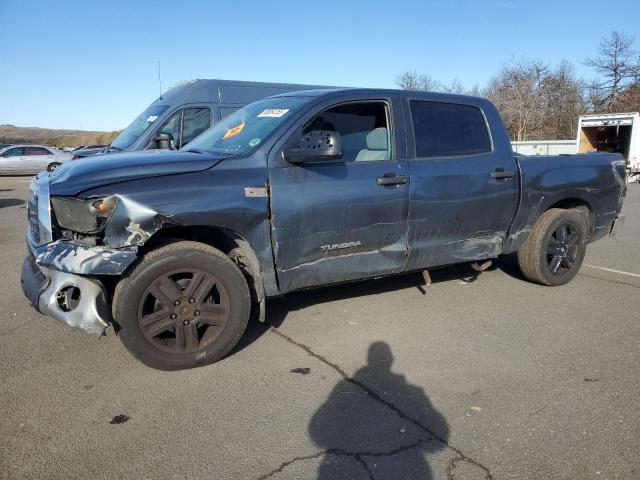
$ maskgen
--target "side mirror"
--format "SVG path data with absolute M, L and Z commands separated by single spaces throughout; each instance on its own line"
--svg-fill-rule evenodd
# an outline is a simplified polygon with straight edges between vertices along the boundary
M 305 163 L 322 162 L 336 160 L 342 158 L 342 148 L 340 135 L 337 131 L 320 130 L 316 130 L 303 135 L 300 139 L 297 145 L 285 150 L 285 157 L 288 162 L 293 163 Z

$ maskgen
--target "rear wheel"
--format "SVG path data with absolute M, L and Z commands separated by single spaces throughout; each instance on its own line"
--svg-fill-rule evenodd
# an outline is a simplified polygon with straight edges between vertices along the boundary
M 518 263 L 523 274 L 527 279 L 544 285 L 555 286 L 566 284 L 578 273 L 585 255 L 587 243 L 587 218 L 583 212 L 575 210 L 551 209 L 541 215 L 528 237 L 518 252 Z
M 250 312 L 250 295 L 246 280 L 236 264 L 219 250 L 204 244 L 184 241 L 168 245 L 148 253 L 130 274 L 121 280 L 116 288 L 113 305 L 115 321 L 121 326 L 120 335 L 125 346 L 140 360 L 148 366 L 164 370 L 175 370 L 195 367 L 215 362 L 220 359 L 236 345 L 245 330 Z
M 60 162 L 52 162 L 47 166 L 47 170 L 48 172 L 52 172 L 56 170 L 61 164 Z

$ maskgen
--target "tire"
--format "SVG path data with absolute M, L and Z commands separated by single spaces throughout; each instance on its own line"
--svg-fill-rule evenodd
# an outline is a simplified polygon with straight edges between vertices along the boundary
M 555 208 L 547 211 L 541 215 L 524 243 L 518 252 L 518 262 L 523 275 L 529 280 L 543 285 L 552 286 L 564 285 L 574 278 L 580 268 L 584 258 L 588 241 L 588 218 L 583 211 L 560 209 Z
M 52 172 L 56 170 L 61 164 L 60 162 L 52 162 L 47 166 L 47 170 L 48 172 Z
M 245 330 L 251 309 L 250 291 L 242 272 L 232 260 L 215 248 L 198 242 L 180 241 L 162 247 L 147 253 L 131 271 L 116 286 L 113 302 L 113 317 L 121 329 L 119 334 L 125 346 L 135 357 L 148 366 L 162 370 L 178 370 L 192 368 L 216 362 L 225 356 L 238 342 Z

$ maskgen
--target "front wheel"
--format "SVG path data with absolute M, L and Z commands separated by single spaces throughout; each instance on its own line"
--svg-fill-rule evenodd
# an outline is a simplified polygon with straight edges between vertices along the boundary
M 550 286 L 559 286 L 567 283 L 578 273 L 584 258 L 588 241 L 587 226 L 588 224 L 584 213 L 576 210 L 554 209 L 543 212 L 524 243 L 518 252 L 518 262 L 523 275 L 528 279 L 534 282 Z
M 199 242 L 183 241 L 165 246 L 147 253 L 133 271 L 119 282 L 114 293 L 113 310 L 114 319 L 121 328 L 120 336 L 124 344 L 133 355 L 148 366 L 163 370 L 176 370 L 196 367 L 215 362 L 228 353 L 237 343 L 245 330 L 250 313 L 251 301 L 248 285 L 242 273 L 236 264 L 219 250 Z

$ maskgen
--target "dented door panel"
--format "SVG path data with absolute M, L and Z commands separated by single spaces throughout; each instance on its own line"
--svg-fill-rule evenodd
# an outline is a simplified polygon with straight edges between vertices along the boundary
M 320 165 L 292 166 L 271 170 L 273 246 L 280 288 L 284 292 L 304 287 L 402 271 L 406 260 L 406 221 L 408 202 L 408 186 L 383 187 L 376 185 L 376 179 L 389 172 L 406 175 L 406 166 L 403 161 L 366 165 L 353 163 L 348 165 L 341 163 Z
M 493 154 L 454 159 L 436 159 L 414 160 L 408 162 L 412 178 L 409 223 L 409 243 L 410 249 L 408 269 L 414 269 L 486 258 L 494 258 L 501 254 L 503 241 L 516 212 L 519 189 L 517 177 L 500 180 L 491 179 L 490 173 L 498 161 Z M 503 159 L 499 165 L 507 165 L 514 159 Z M 516 169 L 515 163 L 511 168 Z
M 408 211 L 409 183 L 391 186 L 378 185 L 378 178 L 387 175 L 408 176 L 404 135 L 404 124 L 400 106 L 395 96 L 373 98 L 359 95 L 316 106 L 307 116 L 308 118 L 330 106 L 351 101 L 386 101 L 390 107 L 394 160 L 380 161 L 334 161 L 319 163 L 294 165 L 286 162 L 276 148 L 270 167 L 272 226 L 272 243 L 280 291 L 284 292 L 312 286 L 401 272 L 405 266 L 407 254 L 406 222 Z

